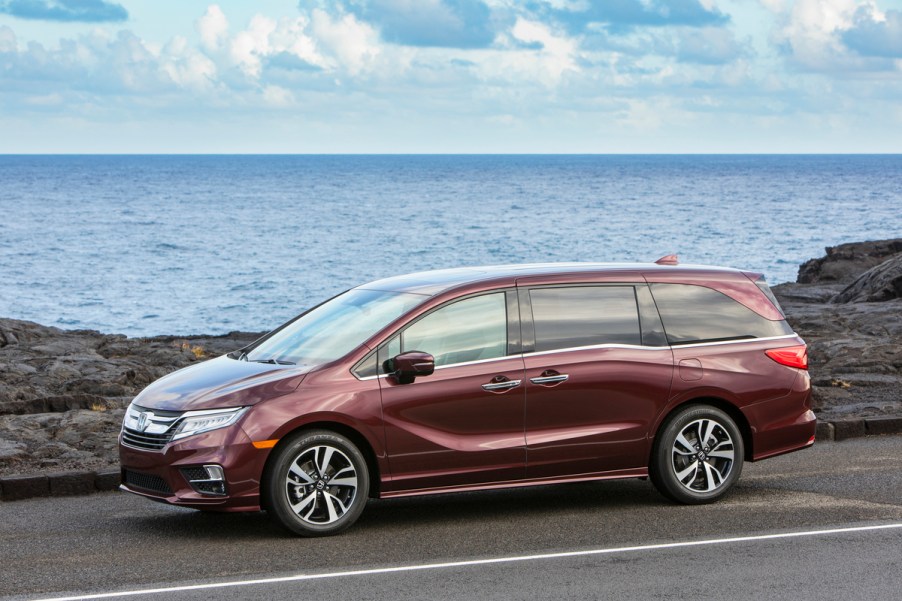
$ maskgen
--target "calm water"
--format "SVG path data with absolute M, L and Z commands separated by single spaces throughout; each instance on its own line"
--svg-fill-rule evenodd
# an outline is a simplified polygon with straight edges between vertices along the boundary
M 89 328 L 140 335 L 270 329 L 315 302 L 358 283 L 397 273 L 452 266 L 547 261 L 649 261 L 676 251 L 684 262 L 728 265 L 766 272 L 771 282 L 794 280 L 799 262 L 822 254 L 824 246 L 849 241 L 902 236 L 902 156 L 0 156 L 0 314 L 67 328 Z

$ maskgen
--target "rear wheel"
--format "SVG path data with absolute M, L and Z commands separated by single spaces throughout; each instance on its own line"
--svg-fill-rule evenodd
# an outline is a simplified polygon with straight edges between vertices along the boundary
M 700 504 L 714 501 L 726 494 L 739 478 L 743 466 L 744 448 L 741 433 L 732 418 L 720 409 L 706 405 L 693 405 L 677 412 L 662 426 L 656 438 L 649 471 L 653 483 L 662 494 L 675 501 L 687 504 Z
M 354 443 L 338 433 L 324 430 L 301 432 L 278 449 L 265 483 L 271 514 L 284 526 L 295 533 L 304 536 L 327 536 L 343 531 L 355 522 L 363 510 L 368 496 L 369 480 L 365 459 Z

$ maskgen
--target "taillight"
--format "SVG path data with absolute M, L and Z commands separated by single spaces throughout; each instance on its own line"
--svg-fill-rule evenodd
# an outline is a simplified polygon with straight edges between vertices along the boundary
M 806 344 L 797 346 L 787 347 L 773 349 L 769 349 L 765 351 L 766 355 L 779 364 L 795 368 L 808 369 L 808 357 Z

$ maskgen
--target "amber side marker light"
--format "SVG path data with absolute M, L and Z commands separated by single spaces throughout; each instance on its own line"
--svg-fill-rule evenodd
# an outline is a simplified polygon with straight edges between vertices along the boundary
M 807 346 L 803 345 L 787 347 L 773 349 L 769 349 L 765 351 L 766 355 L 778 363 L 786 366 L 803 369 L 808 369 L 808 361 Z
M 252 442 L 253 446 L 258 449 L 265 449 L 274 447 L 278 441 L 278 439 L 270 439 L 272 440 L 256 441 Z

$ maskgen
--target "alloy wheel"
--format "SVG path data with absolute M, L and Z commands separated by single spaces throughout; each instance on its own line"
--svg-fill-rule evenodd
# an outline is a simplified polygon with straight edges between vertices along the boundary
M 676 437 L 671 449 L 671 463 L 674 475 L 682 486 L 695 493 L 707 493 L 715 491 L 726 482 L 735 463 L 736 451 L 732 437 L 725 427 L 713 419 L 706 418 L 692 421 L 682 428 Z

